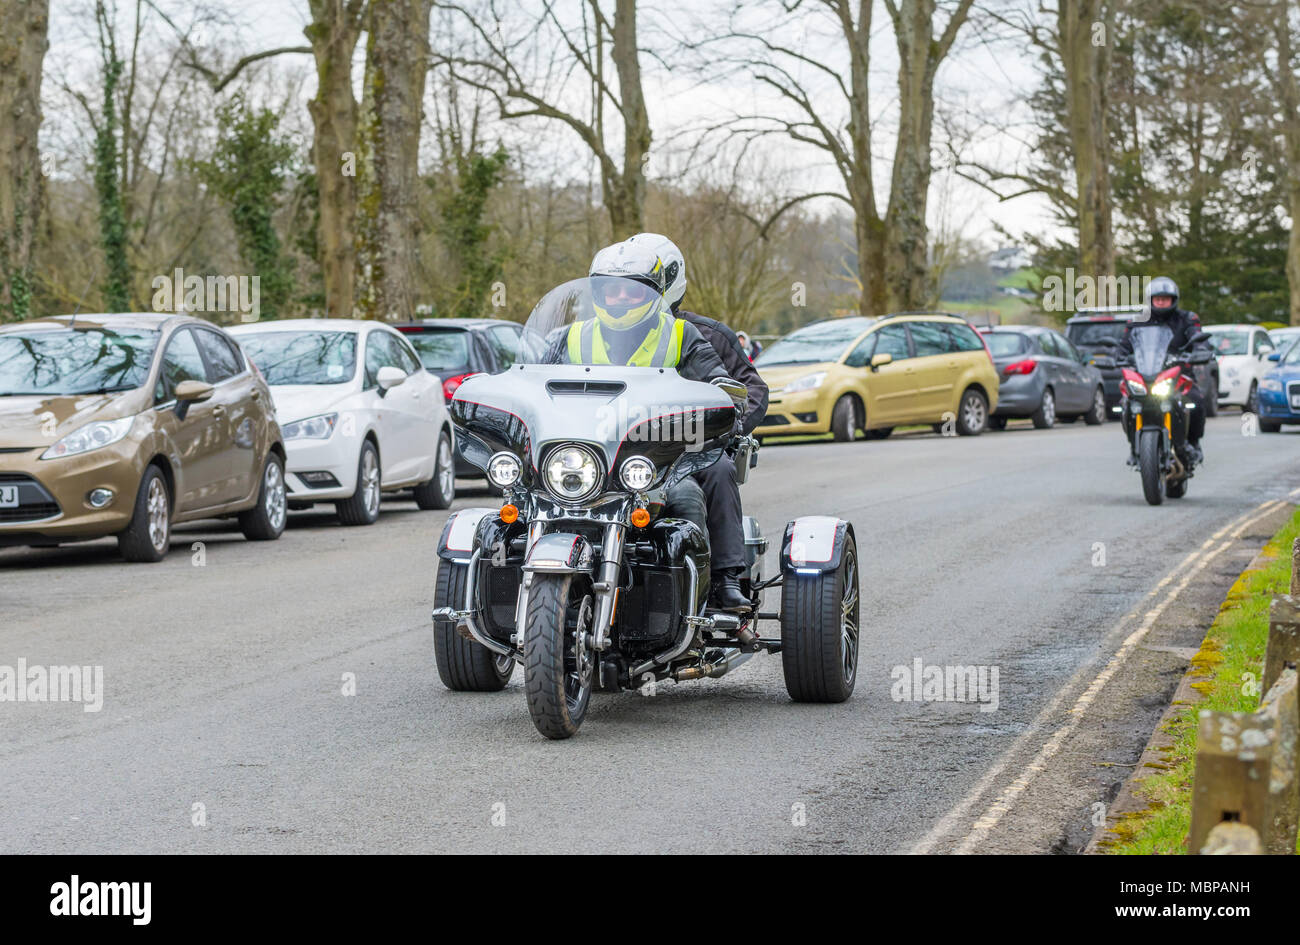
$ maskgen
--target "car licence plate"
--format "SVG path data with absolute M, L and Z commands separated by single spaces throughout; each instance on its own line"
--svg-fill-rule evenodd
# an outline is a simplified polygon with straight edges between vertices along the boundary
M 1293 392 L 1290 397 L 1291 408 L 1300 410 L 1300 392 Z
M 0 484 L 0 508 L 15 508 L 19 506 L 18 486 L 14 485 L 6 486 Z

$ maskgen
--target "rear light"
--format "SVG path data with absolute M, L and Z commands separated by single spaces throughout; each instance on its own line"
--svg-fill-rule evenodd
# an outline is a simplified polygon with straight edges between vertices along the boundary
M 1036 362 L 1032 359 L 1027 359 L 1021 361 L 1012 363 L 1003 368 L 1003 374 L 1007 376 L 1018 375 L 1027 375 L 1032 373 L 1036 367 Z
M 446 378 L 443 382 L 443 389 L 446 402 L 450 403 L 456 391 L 459 387 L 471 374 L 463 374 Z

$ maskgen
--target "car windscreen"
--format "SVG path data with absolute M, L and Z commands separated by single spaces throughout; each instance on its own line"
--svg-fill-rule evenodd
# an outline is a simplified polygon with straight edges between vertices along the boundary
M 123 391 L 140 387 L 147 379 L 160 336 L 157 330 L 96 328 L 50 329 L 33 327 L 0 333 L 0 396 L 25 395 L 75 395 Z
M 851 318 L 841 322 L 833 321 L 819 323 L 799 329 L 775 342 L 763 352 L 755 362 L 757 366 L 772 366 L 784 364 L 813 363 L 838 360 L 844 353 L 848 345 L 865 331 L 871 325 L 873 320 L 864 318 Z
M 469 332 L 458 329 L 428 330 L 405 333 L 405 337 L 412 345 L 425 368 L 434 373 L 451 369 L 464 368 L 469 366 Z
M 1013 356 L 1025 351 L 1025 339 L 1022 334 L 1011 332 L 989 332 L 983 336 L 993 357 Z
M 1281 360 L 1284 363 L 1288 365 L 1300 365 L 1300 338 L 1296 338 L 1290 342 L 1289 347 Z
M 1248 332 L 1240 331 L 1211 331 L 1212 337 L 1209 343 L 1215 352 L 1220 356 L 1244 355 L 1248 353 L 1250 336 Z
M 1091 346 L 1101 345 L 1106 339 L 1118 341 L 1124 336 L 1128 324 L 1123 321 L 1109 321 L 1107 322 L 1082 322 L 1069 325 L 1067 331 L 1067 338 L 1076 345 Z
M 348 383 L 354 377 L 357 363 L 357 334 L 350 331 L 279 331 L 239 334 L 237 338 L 249 359 L 261 372 L 269 385 L 323 385 Z

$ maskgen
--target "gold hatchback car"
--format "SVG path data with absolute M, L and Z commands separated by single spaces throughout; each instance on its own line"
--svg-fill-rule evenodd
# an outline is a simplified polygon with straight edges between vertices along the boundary
M 837 441 L 854 440 L 859 429 L 870 439 L 886 438 L 897 425 L 929 424 L 941 431 L 947 422 L 958 435 L 979 435 L 996 407 L 999 381 L 990 353 L 982 338 L 963 318 L 939 313 L 899 313 L 878 318 L 848 317 L 825 320 L 801 328 L 771 344 L 754 363 L 771 390 L 768 413 L 755 433 L 761 436 L 832 433 Z
M 195 318 L 166 314 L 67 315 L 0 326 L 0 545 L 47 545 L 116 535 L 121 554 L 129 561 L 159 561 L 168 551 L 171 525 L 202 518 L 237 516 L 244 535 L 251 540 L 278 539 L 285 526 L 284 450 L 269 388 L 232 339 L 215 326 Z

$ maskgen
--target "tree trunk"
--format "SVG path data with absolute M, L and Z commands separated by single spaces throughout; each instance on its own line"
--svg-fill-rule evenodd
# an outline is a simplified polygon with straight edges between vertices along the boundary
M 38 146 L 38 133 L 41 122 L 40 99 L 43 59 L 47 48 L 48 0 L 0 0 L 0 126 L 5 130 L 0 136 L 0 321 L 25 318 L 29 314 L 30 296 L 31 253 L 43 191 L 43 177 Z
M 643 212 L 646 187 L 645 166 L 651 143 L 651 129 L 642 88 L 636 29 L 636 0 L 617 0 L 613 28 L 613 60 L 618 75 L 624 130 L 624 150 L 622 171 L 617 180 L 606 182 L 606 199 L 610 215 L 614 240 L 622 240 L 643 230 Z
M 1111 222 L 1112 199 L 1109 174 L 1109 151 L 1106 84 L 1108 80 L 1110 35 L 1102 35 L 1094 42 L 1096 25 L 1101 24 L 1108 34 L 1111 28 L 1102 0 L 1060 0 L 1058 11 L 1058 34 L 1064 75 L 1068 129 L 1075 156 L 1075 164 L 1080 274 L 1096 278 L 1115 275 L 1115 252 Z
M 315 129 L 312 152 L 319 193 L 318 252 L 323 279 L 326 317 L 349 317 L 353 316 L 356 261 L 355 239 L 357 151 L 357 106 L 352 88 L 352 58 L 360 34 L 363 0 L 310 0 L 312 21 L 304 30 L 312 45 L 316 66 L 318 86 L 315 98 L 307 104 Z
M 1281 130 L 1287 162 L 1287 180 L 1288 210 L 1292 221 L 1287 251 L 1286 270 L 1289 286 L 1290 312 L 1290 325 L 1300 325 L 1300 86 L 1293 67 L 1294 45 L 1286 3 L 1284 1 L 1271 20 L 1276 37 L 1278 63 L 1274 78 L 1274 82 L 1281 113 Z
M 431 0 L 371 0 L 363 114 L 357 249 L 361 272 L 360 311 L 365 317 L 398 320 L 414 319 L 417 293 L 415 277 L 419 222 L 417 216 L 418 150 L 422 113 L 422 101 L 429 56 L 429 19 Z

